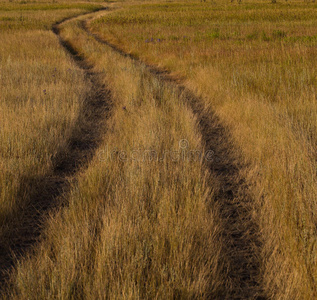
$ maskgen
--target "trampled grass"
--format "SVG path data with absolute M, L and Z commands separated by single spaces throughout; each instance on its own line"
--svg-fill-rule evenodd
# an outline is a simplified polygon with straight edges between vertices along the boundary
M 237 146 L 251 166 L 247 175 L 253 183 L 253 191 L 258 203 L 257 212 L 264 239 L 262 266 L 267 294 L 277 299 L 313 299 L 316 295 L 317 258 L 316 253 L 316 201 L 317 197 L 316 174 L 316 150 L 317 138 L 316 73 L 315 60 L 316 56 L 317 18 L 316 4 L 295 2 L 273 4 L 253 1 L 240 4 L 218 1 L 211 3 L 160 3 L 131 6 L 97 19 L 91 23 L 92 30 L 107 40 L 146 62 L 168 70 L 196 93 L 204 97 L 206 106 L 211 106 L 230 130 Z

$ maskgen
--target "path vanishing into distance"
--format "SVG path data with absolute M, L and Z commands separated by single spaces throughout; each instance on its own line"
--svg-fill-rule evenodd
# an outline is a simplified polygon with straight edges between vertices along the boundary
M 98 36 L 90 31 L 88 21 L 93 19 L 97 12 L 86 14 L 85 19 L 80 19 L 81 28 L 99 43 L 106 45 L 119 54 L 132 60 L 136 66 L 146 67 L 154 77 L 169 84 L 173 88 L 177 88 L 181 94 L 185 96 L 189 106 L 197 118 L 205 149 L 213 151 L 215 159 L 210 162 L 206 163 L 206 167 L 216 179 L 217 183 L 215 198 L 220 205 L 220 219 L 224 229 L 221 237 L 224 251 L 222 256 L 228 267 L 227 271 L 232 288 L 229 288 L 225 297 L 229 299 L 265 299 L 262 294 L 259 260 L 261 248 L 261 243 L 258 227 L 250 212 L 253 200 L 247 184 L 240 176 L 245 167 L 240 158 L 236 156 L 230 136 L 213 111 L 204 109 L 201 99 L 188 90 L 183 84 L 170 77 L 168 73 L 146 63 Z M 87 95 L 72 136 L 68 144 L 69 148 L 61 150 L 55 158 L 53 173 L 38 179 L 36 185 L 37 192 L 29 196 L 30 204 L 21 216 L 21 223 L 11 228 L 10 233 L 10 244 L 0 246 L 0 282 L 3 287 L 17 261 L 32 251 L 41 240 L 41 234 L 45 226 L 44 220 L 51 214 L 60 207 L 68 204 L 62 200 L 69 191 L 70 183 L 76 180 L 77 174 L 87 167 L 94 156 L 103 136 L 107 129 L 105 124 L 111 113 L 112 102 L 111 97 L 111 92 L 102 82 L 98 73 L 93 70 L 93 66 L 88 63 L 88 58 L 78 53 L 70 41 L 66 41 L 61 37 L 59 27 L 65 22 L 71 22 L 79 17 L 75 17 L 64 20 L 53 25 L 52 30 L 59 40 L 61 45 L 78 65 L 85 72 L 87 83 L 90 87 L 90 91 Z

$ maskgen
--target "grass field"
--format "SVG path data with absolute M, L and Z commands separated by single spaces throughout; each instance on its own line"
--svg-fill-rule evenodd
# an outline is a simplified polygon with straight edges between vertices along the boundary
M 265 299 L 315 299 L 317 274 L 316 239 L 317 180 L 316 176 L 317 114 L 316 96 L 317 76 L 315 65 L 317 34 L 317 4 L 304 2 L 273 3 L 247 0 L 241 4 L 216 1 L 212 2 L 168 2 L 138 3 L 120 2 L 110 5 L 111 9 L 72 18 L 102 7 L 96 3 L 26 3 L 0 2 L 0 38 L 5 41 L 0 50 L 1 77 L 0 90 L 0 163 L 2 170 L 0 177 L 0 253 L 0 261 L 9 250 L 16 225 L 25 218 L 32 193 L 41 189 L 40 181 L 56 176 L 56 155 L 71 155 L 69 146 L 75 132 L 83 134 L 86 124 L 80 120 L 91 119 L 87 135 L 99 132 L 90 151 L 94 154 L 82 168 L 59 179 L 69 181 L 70 187 L 53 199 L 65 203 L 47 217 L 40 241 L 31 245 L 33 250 L 14 263 L 7 285 L 3 288 L 3 298 L 26 299 L 50 298 L 115 299 L 254 299 L 261 296 Z M 97 106 L 100 101 L 107 101 L 107 112 Z M 70 18 L 55 27 L 56 37 L 51 30 L 54 23 Z M 101 112 L 98 118 L 93 113 L 95 108 Z

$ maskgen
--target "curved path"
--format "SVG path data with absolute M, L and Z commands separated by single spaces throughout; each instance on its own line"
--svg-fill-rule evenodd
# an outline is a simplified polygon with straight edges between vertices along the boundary
M 224 230 L 222 236 L 223 250 L 224 248 L 223 258 L 227 267 L 227 285 L 222 299 L 265 299 L 262 295 L 259 261 L 261 245 L 257 224 L 252 218 L 251 214 L 253 202 L 249 192 L 249 188 L 241 176 L 241 171 L 246 167 L 238 161 L 243 161 L 234 154 L 231 138 L 213 111 L 206 111 L 203 104 L 203 100 L 197 97 L 184 86 L 169 77 L 168 73 L 152 66 L 148 65 L 90 31 L 86 21 L 81 21 L 82 29 L 99 42 L 108 46 L 123 56 L 132 59 L 135 63 L 146 67 L 152 75 L 178 88 L 180 93 L 188 100 L 188 104 L 196 116 L 199 122 L 199 127 L 206 150 L 213 150 L 216 158 L 206 166 L 216 179 L 219 187 L 215 196 L 220 208 L 220 217 Z M 99 77 L 71 45 L 62 39 L 59 34 L 59 26 L 64 20 L 53 26 L 52 30 L 58 37 L 61 44 L 85 72 L 89 83 L 92 87 L 78 118 L 78 122 L 73 135 L 69 142 L 70 148 L 60 152 L 56 159 L 53 176 L 45 176 L 39 179 L 38 192 L 30 197 L 31 203 L 25 215 L 22 223 L 12 232 L 12 242 L 0 251 L 0 270 L 5 270 L 0 277 L 0 281 L 5 279 L 9 269 L 14 266 L 15 261 L 33 247 L 39 239 L 43 225 L 42 221 L 56 205 L 60 205 L 59 197 L 69 189 L 69 177 L 76 178 L 76 173 L 88 165 L 101 141 L 102 135 L 106 130 L 105 123 L 111 107 L 110 93 L 102 84 Z

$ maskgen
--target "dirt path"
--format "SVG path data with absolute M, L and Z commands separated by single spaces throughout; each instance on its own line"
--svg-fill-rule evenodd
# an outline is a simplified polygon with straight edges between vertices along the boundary
M 214 176 L 218 182 L 219 187 L 215 197 L 221 208 L 220 213 L 220 217 L 224 230 L 222 235 L 225 252 L 223 255 L 227 269 L 227 280 L 226 293 L 222 299 L 266 299 L 261 288 L 261 279 L 259 263 L 261 247 L 261 242 L 258 227 L 251 214 L 254 202 L 249 191 L 249 188 L 242 176 L 242 172 L 246 166 L 241 163 L 242 159 L 236 156 L 230 135 L 221 124 L 215 113 L 210 110 L 206 111 L 203 104 L 203 100 L 197 97 L 183 85 L 179 82 L 170 77 L 168 73 L 144 62 L 91 32 L 86 20 L 81 23 L 83 29 L 98 42 L 107 45 L 122 56 L 130 58 L 136 63 L 145 66 L 152 75 L 178 88 L 181 94 L 185 95 L 189 106 L 195 114 L 199 122 L 200 131 L 203 138 L 204 144 L 206 150 L 211 150 L 215 153 L 215 158 L 207 167 Z
M 26 253 L 30 253 L 39 241 L 44 228 L 46 218 L 62 205 L 66 205 L 62 201 L 67 197 L 63 196 L 69 191 L 71 181 L 76 180 L 76 174 L 86 168 L 93 157 L 106 131 L 106 121 L 109 116 L 111 107 L 111 98 L 110 93 L 102 83 L 99 74 L 93 72 L 91 67 L 87 64 L 84 58 L 79 56 L 77 52 L 66 42 L 59 35 L 59 25 L 63 22 L 60 22 L 52 27 L 53 32 L 56 34 L 61 44 L 80 68 L 84 70 L 88 86 L 90 87 L 90 91 L 86 96 L 66 148 L 60 150 L 53 161 L 54 168 L 46 175 L 40 178 L 31 179 L 27 180 L 29 185 L 32 187 L 33 193 L 25 196 L 25 192 L 22 186 L 19 194 L 23 196 L 23 200 L 28 203 L 25 209 L 18 218 L 14 218 L 16 221 L 9 225 L 6 231 L 6 236 L 1 236 L 0 239 L 5 242 L 0 245 L 0 288 L 5 286 L 11 270 L 15 265 L 19 259 L 23 257 Z
M 257 226 L 249 213 L 252 209 L 253 201 L 248 190 L 248 186 L 241 177 L 241 172 L 245 167 L 236 155 L 232 145 L 230 136 L 221 124 L 213 111 L 205 111 L 202 100 L 197 97 L 182 85 L 169 77 L 167 73 L 154 67 L 150 66 L 90 32 L 86 21 L 82 21 L 82 28 L 99 42 L 108 46 L 125 57 L 129 57 L 139 64 L 145 65 L 152 75 L 178 88 L 180 93 L 186 97 L 189 106 L 198 118 L 201 133 L 206 149 L 214 151 L 215 159 L 207 166 L 218 182 L 219 187 L 215 197 L 221 206 L 220 216 L 224 230 L 222 238 L 225 249 L 223 255 L 226 267 L 227 280 L 226 293 L 221 299 L 263 299 L 260 282 L 259 265 L 259 253 L 261 245 Z M 78 171 L 86 167 L 93 156 L 105 131 L 105 121 L 111 108 L 110 93 L 103 85 L 99 79 L 99 75 L 94 73 L 83 57 L 80 57 L 73 47 L 59 36 L 59 28 L 60 23 L 53 26 L 53 32 L 58 36 L 61 44 L 85 72 L 88 81 L 92 88 L 79 115 L 77 125 L 69 142 L 69 148 L 63 150 L 57 155 L 54 165 L 53 175 L 45 176 L 36 180 L 36 192 L 30 196 L 30 203 L 26 211 L 21 217 L 21 222 L 14 230 L 10 231 L 9 244 L 4 246 L 0 250 L 0 270 L 2 270 L 0 281 L 4 281 L 9 271 L 18 259 L 33 247 L 39 240 L 43 226 L 43 221 L 53 209 L 61 205 L 60 196 L 69 190 L 69 182 L 75 178 Z

